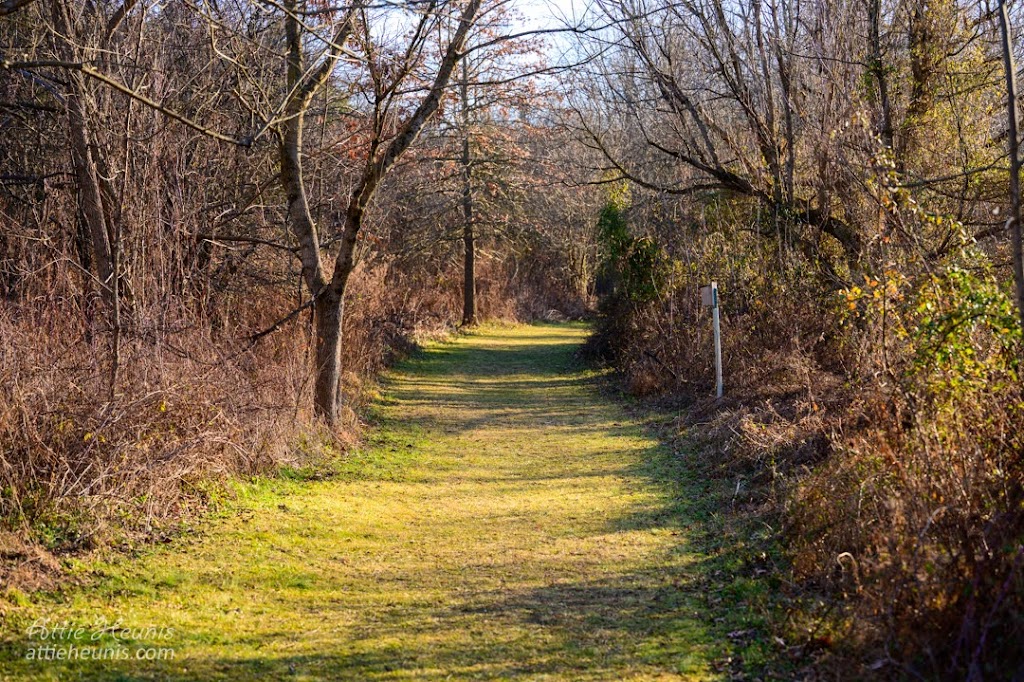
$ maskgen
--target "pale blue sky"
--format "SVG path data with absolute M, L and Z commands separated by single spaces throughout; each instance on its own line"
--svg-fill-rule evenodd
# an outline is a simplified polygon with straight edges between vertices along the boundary
M 524 18 L 525 28 L 534 29 L 556 28 L 561 27 L 563 18 L 567 18 L 570 22 L 574 17 L 578 19 L 585 10 L 587 0 L 513 0 L 513 6 L 523 14 Z

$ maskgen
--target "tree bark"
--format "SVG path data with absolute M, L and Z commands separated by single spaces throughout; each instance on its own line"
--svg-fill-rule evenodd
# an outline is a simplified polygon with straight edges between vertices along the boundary
M 467 326 L 476 324 L 476 299 L 475 276 L 475 249 L 473 227 L 468 221 L 464 228 L 463 238 L 464 244 L 464 307 L 462 325 Z
M 357 199 L 353 199 L 347 211 L 343 235 L 332 279 L 320 289 L 315 308 L 316 330 L 316 372 L 314 406 L 314 414 L 331 426 L 336 425 L 339 408 L 340 394 L 341 353 L 343 345 L 343 326 L 344 296 L 350 276 L 355 266 L 355 248 L 366 208 Z
M 65 96 L 71 157 L 77 186 L 80 210 L 89 235 L 102 298 L 109 311 L 113 306 L 113 289 L 114 263 L 110 232 L 107 212 L 105 208 L 100 176 L 88 125 L 89 115 L 87 104 L 88 87 L 81 73 L 68 73 L 68 88 Z M 76 45 L 75 38 L 80 34 L 75 19 L 69 13 L 68 7 L 62 2 L 54 0 L 50 7 L 54 26 L 58 35 L 58 48 L 63 58 L 69 61 L 82 61 L 81 48 Z
M 462 324 L 468 326 L 476 323 L 475 259 L 473 197 L 472 184 L 472 165 L 469 123 L 470 122 L 468 89 L 469 71 L 467 61 L 463 59 L 462 68 L 462 78 L 460 87 L 463 133 L 461 162 L 463 179 L 462 203 L 464 224 L 463 231 L 464 253 L 463 313 Z
M 336 292 L 332 286 L 323 288 L 314 305 L 316 330 L 314 414 L 331 426 L 337 422 L 339 400 L 338 399 L 341 367 L 342 329 L 344 306 L 343 296 Z
M 72 156 L 78 190 L 81 211 L 90 236 L 94 261 L 96 265 L 102 298 L 108 307 L 112 306 L 113 290 L 113 253 L 96 168 L 86 130 L 85 119 L 81 110 L 81 92 L 72 92 L 68 97 L 69 128 Z
M 870 59 L 869 73 L 874 77 L 878 90 L 881 120 L 879 126 L 879 133 L 885 146 L 892 151 L 894 144 L 894 135 L 892 117 L 892 110 L 885 68 L 883 62 L 881 35 L 882 11 L 881 0 L 868 0 L 869 41 Z
M 280 136 L 280 181 L 287 197 L 287 217 L 289 226 L 299 242 L 299 254 L 302 265 L 302 275 L 312 294 L 316 296 L 325 284 L 319 244 L 319 233 L 310 211 L 304 184 L 301 155 L 304 114 L 313 93 L 302 89 L 303 69 L 302 38 L 294 0 L 288 0 L 285 4 L 286 11 L 285 26 L 287 50 L 287 82 L 290 94 L 285 110 L 286 116 Z
M 1019 154 L 1018 110 L 1016 100 L 1016 89 L 1015 66 L 1008 13 L 1005 3 L 1001 0 L 999 16 L 1007 95 L 1009 154 L 1010 165 L 1009 188 L 1011 206 L 1008 224 L 1011 234 L 1016 301 L 1021 324 L 1024 329 L 1024 250 L 1022 246 L 1020 191 L 1020 175 L 1021 165 Z
M 329 286 L 325 277 L 319 241 L 319 232 L 311 213 L 303 177 L 302 154 L 304 114 L 317 90 L 325 83 L 337 58 L 337 52 L 331 51 L 318 71 L 305 75 L 301 29 L 295 0 L 286 0 L 285 33 L 287 52 L 287 82 L 290 94 L 285 109 L 286 116 L 279 137 L 280 181 L 287 198 L 287 218 L 289 226 L 298 241 L 303 280 L 315 299 L 314 314 L 316 332 L 315 347 L 314 415 L 330 425 L 336 424 L 338 409 L 338 395 L 341 366 L 343 303 L 343 287 Z M 335 37 L 337 45 L 341 45 L 351 29 L 351 13 L 343 21 Z

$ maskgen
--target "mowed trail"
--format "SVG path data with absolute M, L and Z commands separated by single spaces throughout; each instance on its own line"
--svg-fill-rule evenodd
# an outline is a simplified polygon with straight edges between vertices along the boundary
M 241 486 L 232 511 L 212 520 L 197 534 L 133 559 L 81 565 L 76 569 L 90 584 L 26 602 L 0 651 L 0 679 L 480 680 L 485 679 L 586 680 L 715 679 L 711 661 L 726 655 L 723 619 L 712 617 L 702 581 L 710 560 L 693 547 L 687 488 L 684 468 L 663 476 L 669 454 L 614 401 L 597 391 L 597 378 L 573 360 L 587 329 L 572 325 L 487 327 L 449 343 L 433 345 L 392 371 L 376 407 L 370 441 L 327 480 L 287 480 Z M 32 661 L 24 655 L 40 641 L 23 630 L 38 619 L 52 623 L 70 621 L 96 632 L 96 624 L 119 622 L 138 631 L 119 638 L 108 633 L 77 645 L 125 647 L 128 660 Z

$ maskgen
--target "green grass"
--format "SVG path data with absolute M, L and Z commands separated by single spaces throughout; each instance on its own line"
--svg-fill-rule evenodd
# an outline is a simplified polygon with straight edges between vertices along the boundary
M 208 680 L 225 679 L 475 680 L 501 678 L 560 680 L 716 679 L 737 670 L 733 659 L 755 665 L 768 651 L 754 604 L 764 597 L 765 587 L 740 575 L 734 554 L 715 548 L 713 500 L 680 457 L 658 443 L 623 407 L 597 390 L 602 378 L 577 366 L 573 355 L 588 331 L 580 325 L 487 327 L 449 343 L 432 345 L 392 371 L 374 408 L 371 439 L 362 449 L 340 460 L 328 480 L 314 480 L 300 472 L 240 486 L 233 506 L 188 536 L 134 557 L 95 559 L 74 566 L 69 581 L 80 584 L 55 593 L 9 596 L 17 604 L 3 624 L 0 679 Z M 99 640 L 132 655 L 141 646 L 174 650 L 173 660 L 26 661 L 26 651 L 43 642 L 26 634 L 31 623 L 44 621 L 82 626 L 86 638 L 58 643 L 92 646 L 97 623 L 166 629 L 120 642 L 108 635 Z

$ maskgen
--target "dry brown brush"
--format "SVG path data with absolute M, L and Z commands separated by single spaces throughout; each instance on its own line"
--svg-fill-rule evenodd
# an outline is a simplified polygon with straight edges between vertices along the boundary
M 678 422 L 710 475 L 728 480 L 734 506 L 778 526 L 787 562 L 781 573 L 792 598 L 812 604 L 814 595 L 829 595 L 830 609 L 780 619 L 780 633 L 790 643 L 842 677 L 1007 678 L 1022 664 L 1017 646 L 1022 634 L 1024 510 L 1020 379 L 1021 335 L 1006 283 L 997 276 L 988 253 L 971 243 L 939 262 L 923 267 L 912 257 L 860 274 L 858 282 L 838 287 L 792 253 L 780 268 L 779 246 L 741 228 L 758 217 L 738 202 L 716 202 L 688 215 L 689 230 L 681 235 L 654 230 L 648 206 L 613 193 L 597 225 L 605 258 L 602 312 L 590 350 L 614 366 L 631 392 L 683 406 Z M 721 291 L 726 398 L 715 402 L 710 315 L 700 304 L 699 287 L 716 278 Z

